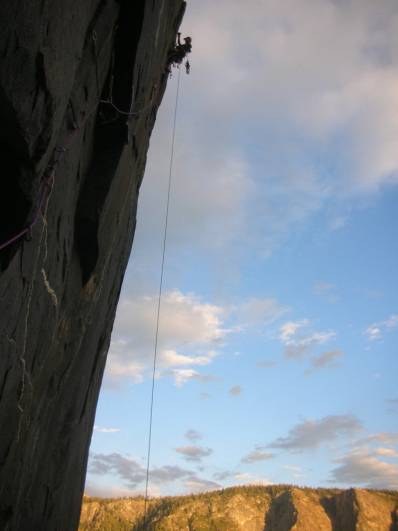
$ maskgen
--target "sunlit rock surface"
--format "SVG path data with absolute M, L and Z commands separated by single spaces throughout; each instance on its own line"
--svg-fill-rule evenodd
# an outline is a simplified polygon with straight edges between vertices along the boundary
M 336 489 L 310 489 L 285 486 L 251 487 L 239 487 L 197 495 L 155 499 L 150 501 L 146 522 L 144 524 L 144 500 L 137 498 L 112 499 L 84 498 L 80 526 L 81 531 L 95 530 L 134 531 L 144 530 L 163 531 L 187 530 L 192 531 L 290 531 L 394 531 L 398 529 L 398 492 L 372 491 L 361 489 L 340 490 Z

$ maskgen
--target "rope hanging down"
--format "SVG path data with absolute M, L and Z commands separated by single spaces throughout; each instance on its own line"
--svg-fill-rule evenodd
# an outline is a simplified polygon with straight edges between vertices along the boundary
M 163 284 L 165 256 L 166 251 L 168 224 L 172 176 L 174 153 L 175 137 L 177 116 L 179 96 L 181 71 L 179 68 L 178 73 L 177 87 L 174 112 L 172 136 L 170 162 L 169 168 L 168 185 L 165 219 L 163 242 L 161 267 L 157 307 L 156 324 L 152 378 L 151 399 L 150 403 L 149 426 L 147 456 L 146 478 L 144 511 L 144 525 L 146 525 L 148 497 L 149 475 L 151 451 L 153 411 L 155 385 L 156 363 L 157 361 L 160 312 Z

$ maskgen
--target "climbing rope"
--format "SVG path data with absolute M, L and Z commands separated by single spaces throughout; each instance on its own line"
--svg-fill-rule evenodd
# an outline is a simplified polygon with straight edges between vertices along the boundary
M 164 268 L 167 240 L 170 197 L 172 181 L 172 176 L 174 153 L 175 137 L 177 116 L 181 73 L 179 68 L 178 75 L 173 124 L 169 172 L 167 198 L 163 239 L 161 267 L 157 306 L 156 324 L 154 350 L 150 407 L 149 422 L 147 456 L 146 479 L 144 509 L 144 525 L 146 525 L 148 498 L 149 475 L 151 451 L 152 435 L 153 413 L 154 400 L 155 382 L 156 366 L 158 350 L 158 344 L 160 315 L 162 292 L 163 288 Z
M 32 230 L 38 221 L 41 213 L 43 215 L 43 208 L 49 195 L 49 193 L 53 186 L 57 167 L 66 153 L 73 138 L 84 125 L 89 117 L 93 113 L 88 113 L 84 118 L 79 126 L 76 125 L 73 130 L 68 136 L 64 145 L 55 147 L 52 162 L 48 165 L 44 173 L 44 176 L 39 186 L 38 199 L 33 213 L 32 220 L 21 230 L 2 243 L 0 245 L 0 251 L 19 241 L 24 237 L 30 239 Z
M 73 123 L 73 129 L 67 138 L 64 146 L 56 146 L 52 162 L 47 167 L 44 173 L 44 176 L 39 186 L 37 198 L 36 207 L 33 211 L 32 220 L 18 232 L 12 235 L 6 240 L 0 243 L 0 251 L 21 240 L 22 238 L 31 239 L 31 234 L 34 227 L 38 221 L 41 213 L 43 215 L 43 208 L 54 183 L 57 166 L 61 161 L 76 133 L 82 129 L 87 121 L 98 107 L 97 101 L 91 111 L 83 114 L 83 119 L 80 125 Z M 115 105 L 112 100 L 112 90 L 110 89 L 110 100 L 100 100 L 100 103 L 106 104 L 110 104 L 119 115 L 132 116 L 136 116 L 144 112 L 152 106 L 154 97 L 156 92 L 156 86 L 154 86 L 149 103 L 138 111 L 132 112 L 124 112 Z M 98 93 L 98 97 L 100 97 L 100 85 L 98 64 L 97 35 L 93 30 L 92 35 L 93 48 L 95 63 L 95 74 Z M 112 59 L 112 64 L 111 68 L 113 68 L 114 59 Z
M 43 179 L 39 187 L 38 199 L 31 222 L 26 225 L 22 230 L 13 235 L 7 240 L 0 244 L 0 251 L 6 248 L 24 237 L 29 239 L 33 228 L 36 224 L 43 210 L 46 200 L 53 185 L 55 177 L 56 169 L 63 155 L 67 151 L 67 147 L 55 147 L 55 152 L 60 154 L 58 157 L 54 157 L 54 161 L 48 166 Z

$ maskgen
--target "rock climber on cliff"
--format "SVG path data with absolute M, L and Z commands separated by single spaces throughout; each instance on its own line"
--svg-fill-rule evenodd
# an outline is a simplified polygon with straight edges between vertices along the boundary
M 170 71 L 170 66 L 176 66 L 181 64 L 188 53 L 191 53 L 192 49 L 192 39 L 188 36 L 184 38 L 184 43 L 181 43 L 181 34 L 182 33 L 178 32 L 177 37 L 177 42 L 174 46 L 169 52 L 168 57 L 168 71 Z M 189 75 L 190 67 L 189 60 L 187 61 L 185 67 L 186 65 L 186 71 Z

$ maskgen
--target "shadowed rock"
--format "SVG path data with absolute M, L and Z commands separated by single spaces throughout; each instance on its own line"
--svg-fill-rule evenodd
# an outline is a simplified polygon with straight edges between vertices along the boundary
M 118 298 L 134 235 L 137 199 L 144 170 L 150 136 L 167 81 L 167 55 L 174 42 L 185 5 L 182 0 L 60 0 L 56 2 L 3 0 L 0 4 L 0 152 L 2 164 L 0 203 L 0 245 L 37 219 L 28 235 L 0 251 L 0 529 L 20 530 L 73 529 L 77 527 L 94 416 Z M 109 104 L 99 102 L 111 98 L 114 105 L 123 111 L 136 113 L 128 121 Z

